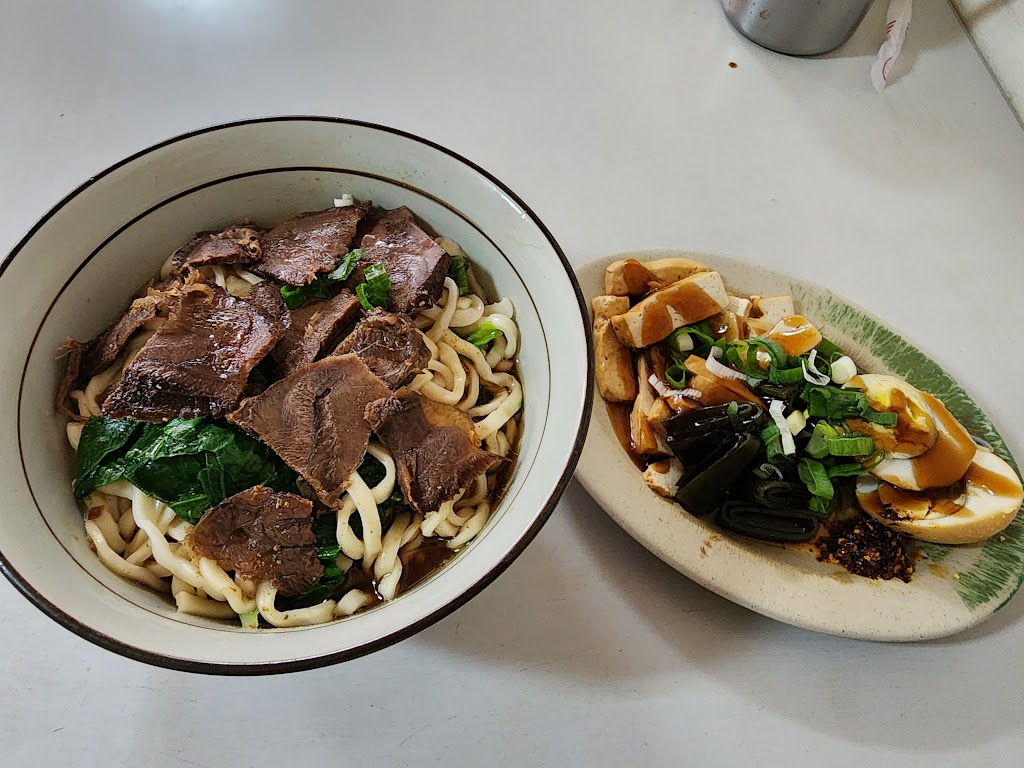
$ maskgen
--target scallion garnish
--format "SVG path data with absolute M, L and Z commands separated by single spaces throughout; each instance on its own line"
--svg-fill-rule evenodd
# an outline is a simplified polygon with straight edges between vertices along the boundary
M 776 370 L 784 370 L 788 363 L 788 357 L 780 345 L 773 340 L 761 337 L 754 337 L 749 339 L 727 342 L 720 340 L 714 344 L 723 348 L 723 357 L 731 366 L 748 377 L 760 380 L 765 378 L 765 369 L 758 357 L 759 352 L 764 351 L 768 356 L 769 380 L 771 375 L 770 371 L 773 366 Z M 774 383 L 792 383 L 779 381 Z
M 807 402 L 810 418 L 824 418 L 831 422 L 835 422 L 863 415 L 864 411 L 869 409 L 866 396 L 861 392 L 853 390 L 844 390 L 822 385 L 809 384 L 804 388 L 803 399 Z
M 895 427 L 898 422 L 898 414 L 891 412 L 885 412 L 877 411 L 869 407 L 860 415 L 866 420 L 884 427 Z
M 686 389 L 686 384 L 687 372 L 684 366 L 679 364 L 674 364 L 665 369 L 665 378 L 672 387 L 676 389 Z
M 466 296 L 472 293 L 468 279 L 468 259 L 462 255 L 452 255 L 450 261 L 449 274 L 458 286 L 460 296 Z
M 710 326 L 706 320 L 700 323 L 675 329 L 667 338 L 666 341 L 670 351 L 674 356 L 687 355 L 691 352 L 702 357 L 707 357 L 708 348 L 715 343 Z
M 825 338 L 822 338 L 817 347 L 818 355 L 826 362 L 830 364 L 836 360 L 847 354 L 837 345 Z
M 780 369 L 773 365 L 769 369 L 768 375 L 769 381 L 774 384 L 786 385 L 800 382 L 804 380 L 803 366 L 790 368 Z
M 760 437 L 765 447 L 767 461 L 772 462 L 781 457 L 785 458 L 781 440 L 781 432 L 778 427 L 773 423 L 761 430 Z
M 822 517 L 828 517 L 831 513 L 836 497 L 829 499 L 824 497 L 812 496 L 808 505 L 810 511 Z
M 828 443 L 829 439 L 838 436 L 838 432 L 830 425 L 824 421 L 820 421 L 816 423 L 805 449 L 810 456 L 815 459 L 819 459 L 823 458 L 829 454 Z
M 828 476 L 831 478 L 853 476 L 863 473 L 865 469 L 860 463 L 856 462 L 848 462 L 840 463 L 827 467 Z
M 875 450 L 874 440 L 869 436 L 857 433 L 855 434 L 833 437 L 829 438 L 827 442 L 829 454 L 833 456 L 846 457 L 868 456 Z
M 778 368 L 783 369 L 787 367 L 789 360 L 788 356 L 780 344 L 774 340 L 766 337 L 753 337 L 745 340 L 745 342 L 754 352 L 748 352 L 748 363 L 752 360 L 756 362 L 756 354 L 758 350 L 762 350 L 768 353 L 771 359 L 771 364 Z
M 812 496 L 831 501 L 835 494 L 835 489 L 823 464 L 813 459 L 800 458 L 797 469 L 799 478 L 805 485 Z
M 367 267 L 364 273 L 365 282 L 356 286 L 356 294 L 365 311 L 371 311 L 377 307 L 383 307 L 387 305 L 388 297 L 391 287 L 391 283 L 383 264 L 378 263 Z
M 484 346 L 498 337 L 502 332 L 488 320 L 479 325 L 471 332 L 466 336 L 466 340 L 470 343 L 479 348 Z

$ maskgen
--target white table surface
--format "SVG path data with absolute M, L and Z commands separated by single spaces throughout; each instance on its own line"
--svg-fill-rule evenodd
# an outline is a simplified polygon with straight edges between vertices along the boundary
M 5 4 L 0 33 L 0 252 L 5 252 L 65 191 L 123 156 L 181 131 L 247 116 L 293 113 L 342 115 L 393 125 L 455 148 L 493 172 L 530 202 L 576 264 L 631 247 L 679 246 L 746 256 L 825 282 L 902 329 L 964 381 L 1024 458 L 1020 352 L 1024 315 L 1024 134 L 949 6 L 938 0 L 919 2 L 897 81 L 880 97 L 871 88 L 867 72 L 884 23 L 879 5 L 849 45 L 825 60 L 796 60 L 761 51 L 733 33 L 713 0 L 586 0 L 323 2 L 255 0 L 55 0 Z M 535 542 L 492 587 L 456 613 L 403 644 L 337 667 L 271 678 L 217 679 L 150 668 L 95 648 L 44 617 L 5 582 L 0 583 L 0 764 L 7 766 L 117 766 L 592 765 L 980 766 L 1024 764 L 1024 597 L 1013 601 L 987 624 L 958 638 L 922 645 L 878 645 L 811 634 L 760 617 L 696 586 L 656 560 L 613 524 L 575 483 Z
M 951 0 L 991 72 L 1024 125 L 1024 0 Z

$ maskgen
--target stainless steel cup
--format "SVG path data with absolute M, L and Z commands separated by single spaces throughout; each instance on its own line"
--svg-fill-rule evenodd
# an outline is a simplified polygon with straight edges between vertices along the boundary
M 824 53 L 835 49 L 851 37 L 875 0 L 721 0 L 725 14 L 734 27 L 752 41 L 766 48 L 782 53 L 794 55 L 811 55 Z

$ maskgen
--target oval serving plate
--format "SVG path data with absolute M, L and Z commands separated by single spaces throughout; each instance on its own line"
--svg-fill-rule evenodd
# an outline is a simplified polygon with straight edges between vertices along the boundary
M 816 631 L 868 640 L 909 641 L 947 636 L 979 624 L 1003 606 L 1024 582 L 1024 514 L 1020 514 L 1002 534 L 978 545 L 952 547 L 916 542 L 922 555 L 911 583 L 871 580 L 849 574 L 838 566 L 819 563 L 808 545 L 783 548 L 731 535 L 685 512 L 679 505 L 652 492 L 616 438 L 603 399 L 595 395 L 590 429 L 576 475 L 596 501 L 628 533 L 656 556 L 698 583 L 736 603 L 780 621 Z M 720 271 L 729 289 L 736 293 L 766 295 L 792 294 L 799 310 L 855 359 L 862 371 L 896 374 L 940 398 L 971 433 L 991 443 L 995 452 L 1015 466 L 998 431 L 960 385 L 935 362 L 875 317 L 819 285 L 756 264 L 725 256 L 674 250 L 656 250 L 615 255 L 576 270 L 587 299 L 603 294 L 604 268 L 618 258 L 636 258 L 641 261 L 676 256 L 691 257 Z

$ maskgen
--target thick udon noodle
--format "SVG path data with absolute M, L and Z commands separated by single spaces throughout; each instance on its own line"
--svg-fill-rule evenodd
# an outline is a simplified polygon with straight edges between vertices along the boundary
M 374 603 L 395 598 L 403 572 L 403 556 L 413 552 L 427 539 L 443 539 L 450 550 L 457 551 L 479 534 L 488 521 L 499 489 L 497 469 L 479 477 L 470 488 L 425 517 L 405 509 L 384 530 L 379 505 L 391 496 L 396 484 L 396 466 L 387 448 L 372 440 L 368 452 L 385 466 L 385 478 L 371 488 L 354 472 L 337 514 L 337 536 L 343 567 L 363 567 L 376 589 L 350 589 L 341 598 L 305 608 L 280 611 L 275 607 L 277 590 L 269 581 L 257 584 L 227 572 L 213 559 L 193 557 L 183 541 L 192 526 L 164 503 L 150 497 L 124 479 L 98 489 L 86 498 L 85 530 L 101 562 L 115 574 L 172 596 L 180 613 L 216 619 L 241 617 L 244 625 L 256 627 L 257 615 L 276 628 L 319 624 L 350 615 Z M 447 277 L 441 302 L 413 317 L 432 354 L 428 369 L 417 375 L 409 386 L 430 399 L 458 407 L 473 419 L 475 430 L 489 451 L 506 457 L 515 451 L 523 393 L 513 365 L 520 339 L 509 299 L 486 305 L 483 290 L 469 269 L 471 295 L 460 297 L 456 282 Z M 165 319 L 159 317 L 145 324 L 110 367 L 94 376 L 69 396 L 81 417 L 100 416 L 99 397 L 119 376 Z M 241 267 L 203 267 L 206 278 L 234 295 L 243 297 L 261 278 Z M 485 353 L 463 338 L 486 320 L 503 332 Z M 68 440 L 76 450 L 84 423 L 74 420 L 67 424 Z M 463 253 L 453 241 L 441 237 L 439 243 L 454 255 Z M 359 514 L 362 536 L 357 535 L 348 521 L 353 512 Z M 477 405 L 482 387 L 493 395 L 485 404 Z

